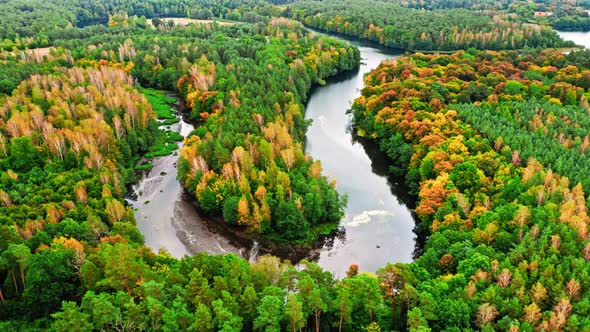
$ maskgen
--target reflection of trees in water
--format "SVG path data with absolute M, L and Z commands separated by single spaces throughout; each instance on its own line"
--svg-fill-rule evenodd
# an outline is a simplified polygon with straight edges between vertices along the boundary
M 424 246 L 429 234 L 427 229 L 423 229 L 418 226 L 417 217 L 413 210 L 416 206 L 417 201 L 417 197 L 409 194 L 409 189 L 403 177 L 397 177 L 390 174 L 389 169 L 391 162 L 385 153 L 381 151 L 376 143 L 366 138 L 356 135 L 351 125 L 348 130 L 351 134 L 353 143 L 358 143 L 364 148 L 365 152 L 370 158 L 372 170 L 377 175 L 386 177 L 392 194 L 396 197 L 399 203 L 406 206 L 411 210 L 411 214 L 415 224 L 413 231 L 416 236 L 414 249 L 412 255 L 415 260 L 424 253 Z
M 365 152 L 369 157 L 371 161 L 371 165 L 373 173 L 387 178 L 391 193 L 397 198 L 398 202 L 412 210 L 416 207 L 417 199 L 418 198 L 408 193 L 410 190 L 406 184 L 404 178 L 391 175 L 389 171 L 389 168 L 392 164 L 388 157 L 381 151 L 376 143 L 366 138 L 358 136 L 352 127 L 348 127 L 351 134 L 353 143 L 359 143 L 363 148 Z M 412 212 L 414 220 L 416 218 Z
M 420 227 L 416 226 L 415 226 L 413 230 L 413 231 L 416 235 L 415 242 L 415 246 L 412 255 L 413 259 L 417 259 L 419 257 L 424 253 L 424 249 L 429 233 L 427 229 L 421 229 Z
M 333 249 L 336 238 L 337 239 L 343 243 L 346 241 L 346 232 L 345 227 L 341 226 L 339 226 L 336 231 L 332 234 L 327 236 L 326 235 L 323 241 L 322 247 L 328 250 L 329 250 Z
M 334 83 L 344 82 L 354 78 L 358 75 L 360 71 L 360 67 L 356 68 L 348 71 L 342 72 L 333 76 L 328 77 L 325 81 L 326 81 L 326 85 L 316 85 L 318 84 L 312 86 L 309 93 L 307 94 L 308 98 L 306 100 L 304 105 L 307 110 L 308 103 L 311 98 L 310 97 L 319 89 L 326 87 L 330 84 L 336 84 Z
M 322 236 L 308 247 L 302 246 L 282 244 L 277 244 L 277 246 L 269 252 L 265 252 L 279 257 L 282 259 L 287 259 L 293 262 L 298 262 L 304 259 L 316 262 L 319 260 L 321 252 L 326 251 L 331 251 L 333 248 L 336 240 L 340 241 L 344 243 L 346 240 L 346 231 L 343 226 L 339 226 L 334 232 L 329 235 Z

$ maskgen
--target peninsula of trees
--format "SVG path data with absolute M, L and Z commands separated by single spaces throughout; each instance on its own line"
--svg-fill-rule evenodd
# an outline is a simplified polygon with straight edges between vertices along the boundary
M 588 238 L 590 51 L 576 51 L 566 54 L 548 48 L 573 46 L 550 29 L 589 4 L 580 0 L 574 7 L 543 1 L 486 1 L 442 0 L 410 1 L 116 0 L 9 0 L 0 2 L 0 188 L 0 331 L 92 331 L 96 330 L 205 331 L 583 331 L 590 327 L 590 243 Z M 311 261 L 288 262 L 266 255 L 251 263 L 239 256 L 198 254 L 177 260 L 164 251 L 155 254 L 145 245 L 131 209 L 125 202 L 128 188 L 149 165 L 148 158 L 173 153 L 181 136 L 159 127 L 177 121 L 169 106 L 169 91 L 180 97 L 187 118 L 195 125 L 178 157 L 179 181 L 196 200 L 201 212 L 253 236 L 291 245 L 305 244 L 334 231 L 343 215 L 346 198 L 322 172 L 321 162 L 305 154 L 305 103 L 313 86 L 325 84 L 330 77 L 359 67 L 360 51 L 346 42 L 309 31 L 305 26 L 355 37 L 406 50 L 445 51 L 449 54 L 411 54 L 383 63 L 365 78 L 365 88 L 352 107 L 355 132 L 374 141 L 391 160 L 390 174 L 403 177 L 417 200 L 417 228 L 428 237 L 415 262 L 388 264 L 374 272 L 360 272 L 355 264 L 341 280 Z M 188 17 L 205 21 L 176 27 L 161 17 Z M 534 10 L 555 12 L 555 18 L 534 17 Z

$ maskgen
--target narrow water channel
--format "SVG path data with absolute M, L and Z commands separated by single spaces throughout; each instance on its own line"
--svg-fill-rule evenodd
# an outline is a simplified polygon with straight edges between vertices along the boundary
M 187 254 L 192 254 L 203 251 L 214 254 L 221 253 L 241 253 L 245 250 L 223 235 L 208 221 L 201 218 L 191 200 L 183 193 L 183 189 L 177 178 L 177 170 L 176 165 L 178 157 L 178 151 L 172 155 L 154 158 L 150 162 L 154 165 L 150 171 L 138 184 L 133 187 L 133 199 L 128 199 L 128 203 L 134 208 L 137 225 L 145 240 L 145 244 L 156 252 L 162 248 L 166 249 L 172 256 L 180 258 Z M 195 127 L 185 122 L 179 115 L 179 122 L 170 126 L 170 130 L 178 131 L 185 138 Z M 181 141 L 178 148 L 182 148 Z

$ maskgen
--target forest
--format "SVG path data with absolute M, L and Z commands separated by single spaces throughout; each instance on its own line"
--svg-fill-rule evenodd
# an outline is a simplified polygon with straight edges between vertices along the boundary
M 123 13 L 129 16 L 146 17 L 185 17 L 199 19 L 223 18 L 253 22 L 259 21 L 262 16 L 253 10 L 258 6 L 270 6 L 268 2 L 261 0 L 250 0 L 246 1 L 230 0 L 153 0 L 143 1 L 131 0 L 127 1 L 105 0 L 49 0 L 40 4 L 33 0 L 12 0 L 0 2 L 0 10 L 6 17 L 0 24 L 0 46 L 11 51 L 13 47 L 26 48 L 51 46 L 54 39 L 58 38 L 66 31 L 70 33 L 76 33 L 76 26 L 84 26 L 99 23 L 105 23 L 115 14 Z
M 337 227 L 344 200 L 322 174 L 320 163 L 305 156 L 301 144 L 307 125 L 301 109 L 312 84 L 324 84 L 324 78 L 358 66 L 359 51 L 342 42 L 308 33 L 300 23 L 279 18 L 261 24 L 228 26 L 204 25 L 173 29 L 163 26 L 158 30 L 147 27 L 140 18 L 125 15 L 110 17 L 121 24 L 88 27 L 55 39 L 56 48 L 42 57 L 27 53 L 5 56 L 5 92 L 17 85 L 10 95 L 2 97 L 1 154 L 2 183 L 0 208 L 2 223 L 0 310 L 2 330 L 30 330 L 50 328 L 60 331 L 104 329 L 229 331 L 332 326 L 337 322 L 344 328 L 358 329 L 387 314 L 377 277 L 349 273 L 356 292 L 371 291 L 354 302 L 346 296 L 341 313 L 335 312 L 338 289 L 332 275 L 310 262 L 307 273 L 271 257 L 262 257 L 254 268 L 237 256 L 209 256 L 204 254 L 178 261 L 164 252 L 155 254 L 143 245 L 143 237 L 136 227 L 132 210 L 123 203 L 128 184 L 136 181 L 139 157 L 165 154 L 175 139 L 158 129 L 156 120 L 171 122 L 166 96 L 140 86 L 179 91 L 186 103 L 190 118 L 200 125 L 184 148 L 179 168 L 189 191 L 194 192 L 204 213 L 221 213 L 227 222 L 239 224 L 284 241 L 307 240 Z M 284 308 L 282 299 L 289 294 L 289 306 Z M 267 89 L 268 93 L 259 97 L 258 89 Z M 173 274 L 184 280 L 168 279 Z M 247 117 L 242 110 L 253 110 Z
M 260 43 L 267 45 L 251 59 L 245 56 L 224 66 L 216 65 L 203 56 L 189 70 L 190 74 L 180 78 L 178 85 L 191 111 L 191 118 L 203 124 L 182 150 L 178 175 L 190 192 L 195 192 L 201 209 L 207 214 L 222 214 L 225 222 L 247 226 L 251 231 L 270 234 L 284 241 L 308 240 L 335 229 L 343 214 L 342 208 L 345 202 L 321 173 L 321 164 L 307 157 L 302 145 L 308 123 L 303 116 L 302 105 L 312 84 L 322 84 L 324 79 L 337 73 L 355 68 L 360 60 L 358 50 L 334 40 L 307 36 L 301 24 L 280 18 L 269 22 L 270 41 L 260 40 L 251 47 L 261 49 Z M 283 25 L 295 31 L 281 32 Z M 232 50 L 224 46 L 219 49 L 227 53 Z M 263 96 L 258 91 L 267 91 Z
M 590 31 L 590 19 L 588 10 L 590 10 L 590 1 L 586 0 L 563 0 L 559 1 L 545 0 L 507 0 L 497 1 L 485 0 L 481 1 L 459 0 L 396 0 L 398 1 L 389 0 L 386 2 L 409 8 L 429 10 L 452 9 L 466 9 L 497 14 L 502 13 L 515 14 L 526 22 L 534 22 L 542 24 L 550 25 L 558 30 L 571 31 Z
M 489 14 L 479 11 L 461 9 L 421 10 L 396 5 L 386 1 L 373 1 L 369 7 L 364 0 L 337 0 L 321 1 L 307 0 L 295 2 L 287 7 L 287 15 L 304 23 L 309 26 L 323 30 L 340 33 L 374 41 L 389 47 L 415 51 L 448 51 L 472 48 L 497 50 L 531 48 L 566 47 L 574 44 L 562 41 L 550 27 L 529 24 L 511 19 L 500 13 Z
M 146 1 L 10 0 L 0 2 L 0 114 L 0 331 L 144 331 L 584 331 L 590 327 L 590 243 L 588 239 L 588 180 L 590 72 L 590 51 L 562 52 L 548 48 L 570 47 L 550 27 L 588 7 L 587 1 L 565 2 L 558 8 L 548 1 L 462 1 L 412 1 L 312 0 L 150 0 Z M 359 49 L 341 40 L 310 31 L 305 26 L 373 41 L 392 48 L 413 51 L 447 51 L 440 54 L 413 52 L 384 63 L 365 77 L 365 87 L 352 106 L 354 132 L 375 142 L 390 160 L 389 173 L 405 180 L 416 201 L 416 228 L 428 238 L 412 263 L 388 263 L 375 271 L 364 272 L 354 263 L 340 279 L 312 261 L 291 262 L 265 255 L 251 262 L 235 254 L 210 255 L 205 252 L 177 259 L 164 250 L 155 253 L 145 245 L 132 208 L 126 203 L 130 186 L 138 181 L 154 157 L 173 154 L 182 136 L 164 127 L 179 120 L 170 106 L 178 96 L 186 119 L 195 126 L 178 155 L 178 180 L 195 201 L 201 214 L 253 237 L 290 245 L 306 245 L 337 229 L 348 199 L 305 150 L 305 135 L 311 121 L 305 118 L 305 106 L 313 87 L 328 84 L 333 76 L 358 69 L 361 61 Z M 147 18 L 184 17 L 209 21 L 181 26 Z M 531 10 L 551 10 L 558 13 L 554 19 L 530 19 Z
M 179 176 L 189 192 L 195 194 L 203 214 L 222 217 L 229 224 L 245 226 L 251 231 L 284 241 L 307 242 L 334 230 L 340 220 L 345 202 L 321 173 L 321 165 L 305 155 L 302 145 L 308 123 L 303 117 L 302 105 L 312 84 L 322 84 L 327 77 L 357 67 L 360 60 L 358 50 L 332 39 L 321 38 L 307 33 L 301 24 L 281 18 L 270 20 L 268 25 L 220 27 L 212 32 L 206 25 L 194 28 L 154 31 L 137 25 L 121 29 L 132 31 L 132 37 L 119 34 L 119 28 L 91 27 L 81 30 L 78 37 L 55 41 L 55 45 L 71 50 L 73 58 L 80 63 L 122 62 L 141 85 L 170 90 L 178 89 L 184 100 L 191 120 L 200 125 L 182 150 L 179 162 Z M 263 95 L 258 94 L 260 90 L 268 91 Z
M 590 1 L 585 0 L 579 1 L 557 1 L 542 0 L 533 2 L 525 1 L 513 1 L 507 8 L 508 12 L 515 13 L 525 19 L 538 22 L 542 24 L 549 24 L 558 30 L 571 31 L 590 31 L 590 19 L 588 10 L 590 10 Z
M 419 283 L 417 289 L 420 296 L 412 311 L 420 312 L 424 325 L 436 330 L 451 326 L 467 329 L 533 331 L 583 330 L 590 325 L 588 308 L 588 265 L 589 261 L 587 187 L 585 156 L 588 86 L 589 69 L 573 65 L 580 61 L 579 55 L 570 57 L 554 51 L 526 54 L 472 50 L 446 55 L 425 55 L 420 53 L 383 63 L 365 79 L 366 87 L 353 106 L 355 123 L 360 134 L 373 138 L 395 163 L 390 172 L 406 174 L 406 180 L 420 198 L 416 210 L 422 228 L 430 233 L 422 255 L 414 262 L 429 272 L 428 281 Z M 445 303 L 440 312 L 433 303 Z M 477 316 L 476 325 L 466 318 Z M 451 307 L 454 315 L 442 314 Z
M 72 0 L 52 0 L 44 2 L 42 6 L 36 6 L 34 0 L 12 0 L 0 3 L 0 10 L 9 18 L 0 22 L 0 47 L 8 50 L 50 46 L 66 32 L 75 33 L 74 26 L 82 26 L 94 23 L 106 23 L 112 14 L 123 13 L 130 16 L 147 17 L 185 17 L 197 19 L 217 19 L 250 22 L 268 21 L 272 17 L 281 16 L 295 19 L 311 27 L 379 42 L 385 46 L 414 51 L 451 51 L 470 48 L 501 50 L 510 49 L 559 47 L 572 47 L 574 43 L 562 41 L 548 25 L 567 30 L 576 30 L 587 25 L 587 13 L 580 14 L 575 9 L 558 11 L 552 21 L 532 20 L 542 26 L 529 23 L 534 12 L 526 2 L 514 2 L 507 9 L 504 3 L 484 1 L 470 2 L 467 6 L 464 1 L 376 1 L 367 6 L 365 0 L 301 0 L 297 1 L 287 0 L 270 1 L 258 0 L 239 1 L 231 0 L 172 0 L 126 1 L 102 0 L 98 1 Z

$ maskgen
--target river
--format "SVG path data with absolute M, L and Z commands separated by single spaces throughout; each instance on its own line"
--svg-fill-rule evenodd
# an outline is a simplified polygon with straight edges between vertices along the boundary
M 364 85 L 363 78 L 365 74 L 378 66 L 381 61 L 399 56 L 401 54 L 362 42 L 350 41 L 361 50 L 362 64 L 358 71 L 341 75 L 328 81 L 327 85 L 315 88 L 307 104 L 306 117 L 313 120 L 312 126 L 308 129 L 306 150 L 313 158 L 321 161 L 325 174 L 336 180 L 338 192 L 348 195 L 348 204 L 345 216 L 340 223 L 345 233 L 329 242 L 320 252 L 318 262 L 323 268 L 333 272 L 341 278 L 351 264 L 359 264 L 359 270 L 373 271 L 389 262 L 410 262 L 415 245 L 414 221 L 410 210 L 403 201 L 403 188 L 387 177 L 387 162 L 372 144 L 361 144 L 351 130 L 351 115 L 346 113 Z
M 165 248 L 172 256 L 180 258 L 187 254 L 192 254 L 203 251 L 214 254 L 223 253 L 238 253 L 247 252 L 239 245 L 226 236 L 211 222 L 200 217 L 191 199 L 185 194 L 181 185 L 177 179 L 177 171 L 176 164 L 178 156 L 178 151 L 171 155 L 154 158 L 151 162 L 154 166 L 133 188 L 133 198 L 126 200 L 135 210 L 135 217 L 137 221 L 137 226 L 144 237 L 146 245 L 156 251 Z M 194 128 L 179 116 L 179 122 L 167 128 L 178 132 L 185 138 Z M 183 148 L 181 142 L 178 148 Z
M 400 53 L 358 41 L 350 41 L 361 50 L 362 64 L 358 70 L 342 74 L 327 81 L 327 85 L 314 88 L 307 104 L 306 117 L 314 121 L 306 134 L 306 150 L 313 158 L 321 161 L 326 175 L 337 181 L 337 191 L 348 196 L 348 205 L 338 233 L 329 237 L 316 249 L 310 251 L 307 257 L 318 262 L 323 268 L 332 272 L 338 277 L 343 277 L 351 264 L 358 264 L 361 271 L 373 271 L 389 262 L 411 262 L 415 245 L 414 222 L 410 209 L 404 202 L 412 201 L 404 196 L 405 189 L 387 176 L 387 161 L 374 145 L 362 142 L 351 133 L 351 117 L 347 112 L 355 98 L 359 96 L 362 88 L 364 75 L 385 59 L 397 57 Z M 248 258 L 250 252 L 256 252 L 258 248 L 248 250 L 231 240 L 232 236 L 205 219 L 200 218 L 191 200 L 182 194 L 182 189 L 176 178 L 176 155 L 153 159 L 154 167 L 135 188 L 139 198 L 128 201 L 136 210 L 137 225 L 145 239 L 146 245 L 156 250 L 166 248 L 175 258 L 201 251 L 213 253 L 237 252 Z M 182 120 L 171 128 L 185 136 L 194 128 Z M 285 253 L 272 252 L 277 255 L 287 257 Z
M 555 30 L 561 38 L 565 40 L 569 40 L 574 42 L 578 45 L 579 45 L 583 46 L 590 50 L 590 31 L 582 32 L 584 31 L 559 31 Z

